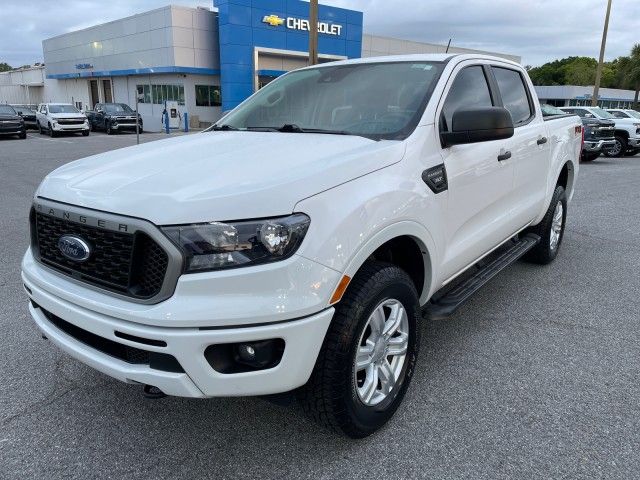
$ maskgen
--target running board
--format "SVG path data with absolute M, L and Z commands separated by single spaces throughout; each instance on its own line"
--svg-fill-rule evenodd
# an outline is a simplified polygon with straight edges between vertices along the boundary
M 433 299 L 424 307 L 423 311 L 424 317 L 436 320 L 440 320 L 445 319 L 454 313 L 460 305 L 466 301 L 483 286 L 504 269 L 519 259 L 540 242 L 541 238 L 537 235 L 529 233 L 512 242 L 512 246 L 487 263 L 482 265 L 474 274 L 450 290 L 442 296 L 434 300 Z

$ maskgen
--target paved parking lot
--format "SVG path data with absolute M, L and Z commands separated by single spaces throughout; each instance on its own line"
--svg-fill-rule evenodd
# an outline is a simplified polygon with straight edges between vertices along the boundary
M 574 201 L 570 207 L 566 237 L 558 260 L 547 268 L 518 263 L 496 278 L 449 321 L 424 323 L 422 350 L 414 381 L 400 410 L 383 432 L 362 441 L 345 440 L 321 429 L 305 418 L 296 406 L 281 407 L 253 398 L 198 400 L 171 398 L 155 401 L 143 399 L 141 387 L 116 382 L 64 355 L 38 334 L 29 317 L 19 275 L 19 261 L 27 245 L 27 214 L 34 189 L 45 174 L 63 163 L 94 153 L 135 144 L 135 135 L 48 138 L 31 133 L 27 140 L 0 140 L 0 223 L 3 259 L 0 263 L 0 478 L 16 479 L 33 478 L 444 478 L 498 479 L 503 478 L 638 478 L 640 455 L 640 158 L 601 159 L 582 167 Z M 166 137 L 162 134 L 143 134 L 143 142 Z

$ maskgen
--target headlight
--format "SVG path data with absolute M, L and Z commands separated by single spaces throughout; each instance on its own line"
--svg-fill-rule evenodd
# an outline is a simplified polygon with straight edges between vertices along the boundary
M 186 258 L 185 272 L 190 273 L 237 267 L 254 264 L 266 263 L 287 258 L 297 250 L 309 227 L 310 219 L 306 214 L 298 213 L 287 217 L 241 222 L 227 223 L 211 222 L 213 223 L 163 227 L 162 231 L 180 248 Z

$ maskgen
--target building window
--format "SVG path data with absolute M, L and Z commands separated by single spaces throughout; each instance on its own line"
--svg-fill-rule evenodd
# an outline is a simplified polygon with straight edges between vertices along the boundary
M 221 106 L 221 90 L 219 86 L 201 85 L 195 85 L 196 101 L 196 106 L 204 107 L 213 106 Z
M 141 97 L 138 103 L 143 103 L 164 104 L 165 101 L 177 101 L 179 105 L 185 105 L 184 89 L 184 85 L 138 85 L 137 90 Z

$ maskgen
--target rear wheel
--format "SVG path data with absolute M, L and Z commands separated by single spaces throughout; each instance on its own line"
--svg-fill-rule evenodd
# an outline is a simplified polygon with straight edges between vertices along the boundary
M 627 141 L 624 137 L 616 135 L 615 137 L 615 141 L 614 145 L 604 152 L 607 157 L 618 157 L 624 155 L 626 151 L 628 146 Z
M 562 186 L 556 186 L 553 196 L 548 209 L 542 221 L 536 226 L 528 230 L 540 236 L 542 240 L 524 257 L 528 261 L 540 264 L 547 264 L 553 261 L 557 255 L 563 239 L 565 227 L 567 207 L 567 202 L 565 190 Z
M 581 158 L 582 162 L 590 162 L 594 160 L 599 157 L 601 152 L 584 152 Z
M 370 435 L 383 426 L 393 415 L 403 399 L 414 371 L 419 345 L 418 319 L 419 315 L 418 296 L 414 285 L 406 272 L 393 265 L 380 262 L 369 262 L 356 274 L 343 298 L 337 307 L 309 382 L 299 390 L 298 397 L 304 410 L 320 423 L 353 438 L 360 438 Z

